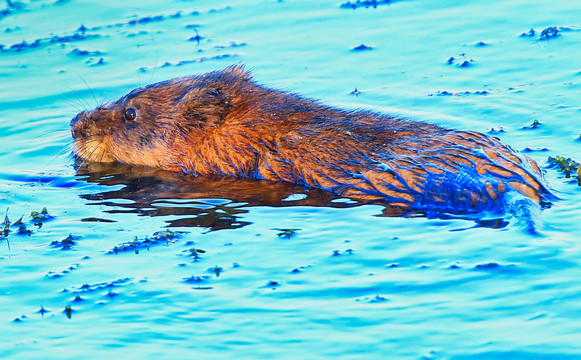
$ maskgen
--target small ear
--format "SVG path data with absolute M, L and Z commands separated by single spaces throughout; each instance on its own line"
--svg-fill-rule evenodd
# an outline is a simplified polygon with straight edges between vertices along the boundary
M 219 87 L 207 86 L 206 87 L 198 88 L 192 90 L 185 95 L 180 102 L 182 115 L 189 125 L 201 128 L 212 127 L 219 127 L 224 121 L 232 106 L 230 102 L 230 96 Z

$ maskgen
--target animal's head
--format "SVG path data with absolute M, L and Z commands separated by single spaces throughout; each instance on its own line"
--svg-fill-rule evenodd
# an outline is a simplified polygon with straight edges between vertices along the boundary
M 103 162 L 119 161 L 123 163 L 161 167 L 170 169 L 179 168 L 177 158 L 183 154 L 184 149 L 193 149 L 204 141 L 226 121 L 236 102 L 236 95 L 242 88 L 250 83 L 250 75 L 240 66 L 234 66 L 226 69 L 197 76 L 173 79 L 134 90 L 117 101 L 105 104 L 91 111 L 79 113 L 71 122 L 74 154 L 84 161 Z

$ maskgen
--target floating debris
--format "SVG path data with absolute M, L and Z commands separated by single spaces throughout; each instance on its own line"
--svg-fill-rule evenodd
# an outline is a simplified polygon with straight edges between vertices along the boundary
M 88 40 L 103 37 L 95 32 L 103 29 L 140 26 L 162 21 L 167 18 L 180 18 L 182 14 L 181 10 L 173 13 L 152 15 L 136 18 L 129 21 L 110 25 L 98 26 L 90 28 L 82 25 L 71 34 L 55 35 L 45 38 L 39 38 L 29 42 L 26 41 L 8 46 L 0 45 L 0 53 L 13 52 L 20 52 L 49 46 L 55 44 L 62 44 Z M 0 19 L 11 14 L 16 10 L 21 9 L 12 9 L 0 10 Z M 189 15 L 198 15 L 200 12 L 194 11 Z M 17 2 L 12 3 L 17 4 Z
M 108 292 L 106 295 L 108 297 L 112 300 L 116 297 L 120 295 L 119 294 L 115 292 L 113 292 L 110 288 Z
M 90 30 L 83 24 L 75 31 L 77 32 L 81 32 L 83 35 L 86 31 Z
M 10 226 L 11 224 L 8 217 L 8 212 L 9 208 L 7 208 L 5 213 L 5 217 L 2 228 L 3 228 L 1 234 L 0 233 L 0 238 L 6 238 L 8 235 L 10 231 Z
M 214 46 L 214 48 L 219 49 L 234 48 L 238 47 L 242 47 L 247 46 L 247 43 L 241 42 L 243 43 L 230 42 L 226 45 L 218 45 Z
M 44 276 L 46 277 L 55 278 L 59 278 L 79 268 L 80 266 L 80 264 L 73 264 L 75 265 L 69 267 L 66 269 L 59 272 L 50 271 Z
M 571 178 L 572 174 L 577 177 L 578 186 L 581 186 L 581 167 L 579 163 L 574 160 L 560 156 L 550 157 L 549 156 L 548 161 L 550 166 L 557 169 L 560 172 L 564 173 L 566 178 Z
M 451 65 L 457 65 L 455 66 L 460 67 L 464 68 L 472 66 L 475 61 L 476 60 L 470 59 L 466 59 L 464 54 L 459 55 L 463 57 L 463 59 L 459 59 L 452 57 L 451 57 L 446 60 L 446 64 Z
M 280 232 L 276 235 L 279 237 L 283 237 L 289 239 L 297 234 L 298 231 L 302 229 L 294 228 L 274 228 L 271 230 L 275 230 Z
M 223 268 L 216 265 L 217 266 L 207 269 L 208 272 L 213 272 L 216 276 L 217 277 L 221 276 L 220 275 L 224 270 Z
M 271 280 L 266 285 L 266 287 L 270 288 L 275 289 L 281 286 L 281 283 L 277 281 Z
M 188 41 L 193 41 L 197 43 L 196 47 L 197 46 L 201 43 L 199 42 L 204 38 L 200 36 L 197 29 L 195 27 L 194 30 L 196 32 L 196 36 L 189 38 Z
M 117 245 L 111 250 L 107 253 L 112 254 L 112 253 L 117 254 L 120 252 L 134 251 L 137 254 L 139 254 L 139 250 L 146 249 L 149 251 L 151 246 L 155 245 L 164 244 L 170 244 L 175 242 L 180 236 L 182 232 L 173 231 L 166 229 L 167 230 L 155 232 L 150 239 L 147 235 L 144 239 L 139 239 L 136 235 L 133 240 L 134 241 L 124 243 Z
M 534 37 L 536 34 L 535 30 L 532 28 L 531 28 L 528 33 L 523 33 L 519 36 L 522 37 Z
M 183 232 L 179 232 L 170 230 L 168 229 L 164 229 L 166 230 L 156 232 L 152 235 L 152 239 L 157 240 L 170 240 L 178 238 L 180 234 L 183 234 Z
M 541 41 L 545 40 L 549 41 L 550 39 L 555 38 L 561 36 L 562 31 L 572 30 L 567 27 L 562 27 L 552 26 L 539 31 L 536 31 L 532 28 L 527 32 L 521 34 L 520 37 L 527 37 L 529 38 L 538 36 L 537 40 Z
M 93 58 L 88 59 L 88 60 L 84 63 L 91 67 L 99 66 L 107 64 L 107 63 L 103 57 L 102 57 L 97 60 Z
M 41 304 L 40 310 L 37 312 L 41 314 L 41 316 L 44 316 L 45 312 L 46 313 L 51 311 L 46 310 Z
M 536 152 L 546 152 L 550 150 L 547 148 L 533 148 L 527 147 L 520 151 L 523 152 L 527 153 Z
M 209 278 L 210 280 L 210 276 L 193 276 L 193 275 L 189 277 L 182 279 L 187 283 L 200 283 L 208 281 Z
M 358 0 L 354 2 L 348 1 L 340 5 L 340 9 L 341 8 L 355 9 L 364 7 L 365 8 L 377 8 L 377 6 L 386 5 L 390 5 L 392 2 L 392 0 Z
M 79 48 L 76 48 L 69 52 L 69 55 L 79 57 L 101 56 L 104 54 L 102 51 L 95 50 L 95 51 L 88 50 Z
M 360 44 L 360 45 L 353 48 L 352 51 L 365 51 L 372 50 L 373 48 L 364 44 Z
M 522 127 L 522 129 L 536 129 L 540 127 L 542 123 L 540 122 L 536 119 L 534 119 L 532 123 L 530 125 Z
M 369 303 L 381 303 L 389 301 L 388 299 L 383 296 L 379 295 L 374 296 L 376 297 L 369 297 L 357 298 L 354 300 L 358 302 L 365 301 Z
M 502 265 L 495 262 L 491 262 L 489 263 L 476 265 L 472 270 L 481 271 L 488 271 L 503 274 L 512 274 L 521 273 L 523 269 L 519 269 L 515 264 Z
M 130 25 L 141 25 L 150 23 L 155 22 L 159 22 L 163 20 L 164 19 L 164 15 L 156 15 L 154 16 L 148 16 L 132 20 L 131 20 L 125 24 Z
M 547 42 L 550 38 L 554 38 L 561 35 L 560 34 L 558 29 L 555 25 L 554 27 L 549 27 L 541 31 L 541 33 L 539 39 L 542 40 L 547 40 Z
M 491 262 L 489 263 L 476 265 L 474 269 L 479 270 L 485 270 L 496 269 L 500 267 L 499 263 Z
M 70 319 L 71 319 L 71 316 L 73 311 L 70 305 L 67 305 L 65 308 L 64 312 L 66 316 Z
M 30 236 L 32 233 L 32 231 L 28 229 L 26 225 L 25 225 L 22 220 L 24 218 L 22 217 L 10 226 L 14 227 L 18 227 L 18 234 L 22 235 L 26 235 Z
M 333 250 L 332 252 L 332 256 L 338 256 L 342 255 L 340 250 Z M 348 249 L 344 251 L 345 254 L 350 255 L 354 254 L 356 252 L 352 249 Z
M 0 20 L 19 11 L 24 9 L 25 5 L 21 2 L 17 1 L 7 0 L 7 9 L 4 9 L 0 10 Z
M 492 128 L 487 132 L 490 134 L 497 134 L 505 132 L 504 128 L 502 127 L 500 127 L 497 129 L 493 127 L 494 128 Z
M 428 96 L 460 96 L 479 95 L 487 95 L 490 93 L 489 92 L 485 90 L 469 91 L 451 92 L 447 91 L 443 90 L 445 91 L 437 91 L 436 93 L 428 94 Z
M 0 52 L 21 52 L 38 48 L 45 47 L 55 44 L 61 44 L 82 41 L 90 39 L 98 38 L 101 36 L 96 34 L 75 33 L 71 35 L 55 35 L 49 38 L 44 38 L 36 39 L 32 42 L 28 42 L 24 40 L 20 43 L 14 44 L 10 46 L 0 48 Z
M 161 66 L 162 68 L 166 67 L 175 66 L 181 66 L 194 63 L 199 63 L 204 62 L 210 60 L 216 60 L 233 57 L 238 57 L 241 55 L 235 54 L 219 54 L 221 55 L 217 55 L 209 57 L 202 57 L 194 59 L 188 60 L 183 60 L 175 62 L 166 62 L 162 65 Z
M 194 261 L 198 261 L 200 258 L 200 254 L 202 254 L 206 252 L 206 251 L 192 247 L 193 248 L 188 249 L 188 255 L 194 258 Z
M 38 227 L 39 229 L 43 226 L 43 222 L 54 218 L 54 216 L 50 215 L 48 212 L 46 207 L 44 207 L 40 212 L 34 211 L 31 212 L 32 221 L 34 225 Z
M 91 284 L 84 284 L 78 287 L 74 287 L 70 290 L 66 288 L 62 292 L 70 292 L 74 294 L 95 292 L 99 290 L 108 289 L 120 286 L 125 285 L 130 282 L 133 278 L 124 278 L 106 282 Z
M 376 297 L 370 300 L 369 303 L 383 303 L 388 301 L 388 299 L 382 296 L 378 295 L 376 295 Z
M 50 245 L 51 246 L 55 248 L 59 248 L 62 250 L 68 250 L 72 248 L 76 243 L 76 240 L 80 239 L 82 237 L 78 236 L 74 236 L 70 233 L 65 239 L 58 241 L 52 241 Z

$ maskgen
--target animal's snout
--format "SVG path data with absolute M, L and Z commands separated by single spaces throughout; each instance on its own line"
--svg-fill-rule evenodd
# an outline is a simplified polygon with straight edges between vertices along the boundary
M 71 132 L 73 139 L 76 139 L 85 137 L 85 131 L 82 129 L 81 124 L 86 117 L 86 112 L 82 112 L 78 114 L 71 120 L 70 124 L 71 128 Z

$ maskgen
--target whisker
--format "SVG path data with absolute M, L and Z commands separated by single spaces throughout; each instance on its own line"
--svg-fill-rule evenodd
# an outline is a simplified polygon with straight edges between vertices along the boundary
M 76 112 L 79 113 L 85 110 L 72 102 L 66 100 L 60 99 L 58 101 L 59 103 L 63 103 L 68 105 L 74 108 L 75 108 Z
M 62 132 L 63 133 L 61 137 L 57 137 L 56 139 L 61 140 L 66 138 L 67 136 L 68 138 L 68 131 L 64 130 L 55 130 L 51 131 L 45 132 L 40 135 L 33 137 L 34 140 L 39 140 L 37 139 L 45 138 L 48 136 Z
M 99 141 L 97 145 L 95 146 L 93 151 L 89 154 L 88 158 L 91 157 L 93 157 L 93 154 L 98 150 L 100 150 L 103 154 L 104 152 L 104 151 L 100 149 L 100 147 L 102 143 L 102 141 Z M 102 158 L 101 159 L 102 161 Z
M 88 154 L 85 153 L 88 153 L 88 149 L 84 149 L 86 150 L 82 153 L 84 154 L 79 154 L 80 157 L 82 161 L 81 165 L 86 166 L 88 162 L 90 157 L 97 151 L 98 147 L 96 147 L 87 155 L 89 156 L 84 156 Z
M 99 161 L 100 162 L 102 162 L 103 158 L 104 158 L 105 152 L 103 149 L 101 152 L 101 157 Z M 100 144 L 99 143 L 99 148 L 102 143 L 102 140 Z
M 74 92 L 81 106 L 83 107 L 84 111 L 88 111 L 89 107 L 90 109 L 90 104 L 86 101 L 78 91 L 74 89 L 67 85 L 65 85 L 68 89 Z M 83 103 L 84 101 L 84 105 Z
M 57 155 L 61 156 L 66 154 L 67 153 L 71 153 L 69 152 L 73 151 L 71 142 L 61 147 L 57 153 Z
M 52 164 L 55 160 L 64 157 L 62 156 L 66 156 L 67 150 L 68 147 L 69 149 L 71 145 L 69 144 L 67 144 L 60 148 L 56 155 L 54 155 L 50 161 L 45 164 L 44 169 L 45 169 Z
M 156 48 L 156 55 L 155 60 L 154 67 L 152 71 L 152 74 L 149 81 L 147 85 L 150 85 L 153 79 L 155 72 L 157 68 L 158 56 L 158 52 Z
M 72 147 L 73 143 L 68 140 L 64 145 L 60 146 L 55 155 L 45 164 L 44 169 L 51 165 L 55 160 L 60 158 L 66 155 L 67 153 L 72 151 Z M 69 137 L 68 131 L 60 129 L 62 130 L 55 130 L 46 132 L 40 136 L 35 138 L 35 140 L 41 137 L 45 138 L 49 137 L 47 135 L 62 133 L 62 135 L 56 138 L 59 140 L 63 140 Z
M 139 70 L 136 65 L 134 61 L 134 66 L 136 74 L 138 78 L 139 83 L 139 87 L 142 87 L 142 84 L 141 79 L 139 74 Z
M 97 146 L 90 146 L 97 141 L 90 138 L 96 135 L 91 135 L 83 138 L 77 139 L 76 138 L 76 142 L 82 145 L 77 147 L 77 150 L 75 155 L 83 161 L 83 165 L 86 165 L 86 160 L 87 162 L 99 148 L 101 144 L 100 142 Z M 68 145 L 72 146 L 73 142 Z
M 96 108 L 97 107 L 99 107 L 99 103 L 93 91 L 85 80 L 81 75 L 77 74 L 77 75 L 84 83 L 90 92 L 95 101 Z

